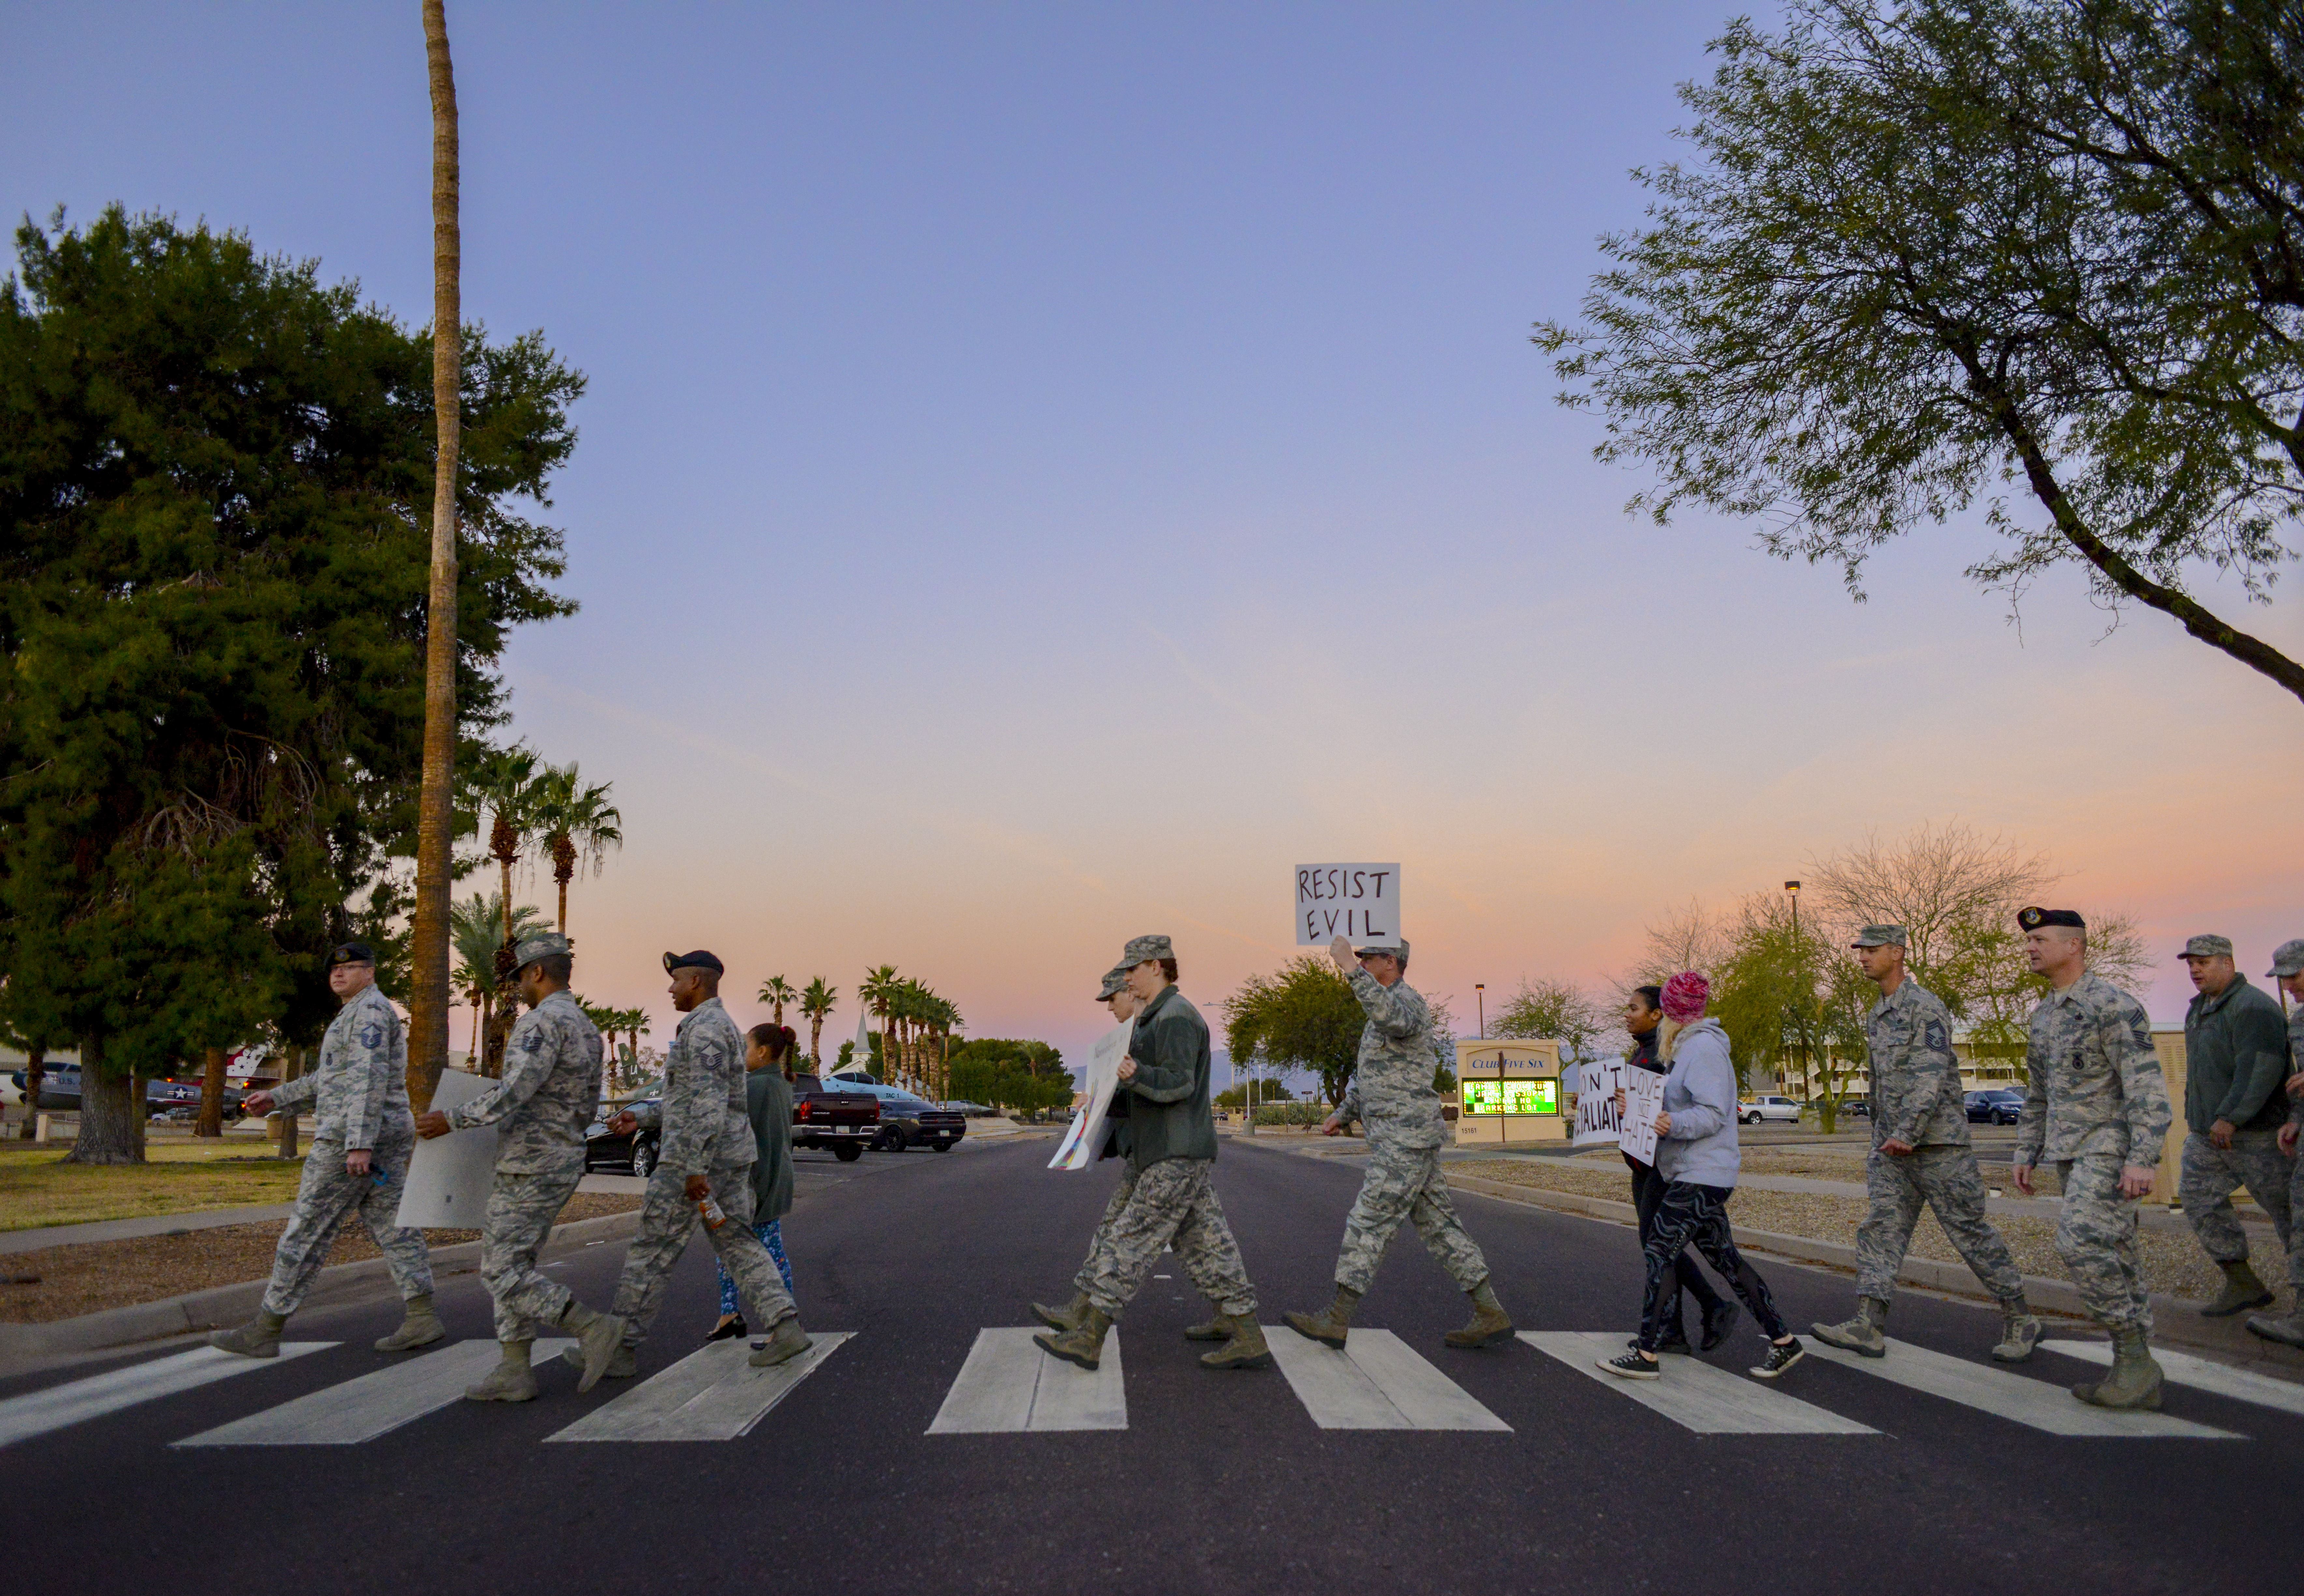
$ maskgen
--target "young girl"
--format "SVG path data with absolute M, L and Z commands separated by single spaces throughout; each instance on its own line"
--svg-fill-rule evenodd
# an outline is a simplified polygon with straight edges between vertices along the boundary
M 758 1156 L 753 1170 L 755 1197 L 754 1229 L 780 1272 L 787 1291 L 792 1290 L 792 1272 L 781 1238 L 781 1219 L 792 1206 L 793 1179 L 791 1149 L 791 1127 L 793 1102 L 788 1070 L 796 1039 L 792 1029 L 762 1023 L 748 1034 L 746 1092 L 748 1114 Z M 735 1284 L 724 1265 L 719 1266 L 720 1320 L 707 1340 L 742 1338 L 750 1332 L 741 1312 Z

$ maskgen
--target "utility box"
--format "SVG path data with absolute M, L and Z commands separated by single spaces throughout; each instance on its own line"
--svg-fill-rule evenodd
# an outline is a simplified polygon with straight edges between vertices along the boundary
M 1459 1041 L 1457 1044 L 1456 1144 L 1461 1146 L 1566 1142 L 1570 1137 L 1569 1103 L 1562 1077 L 1562 1043 L 1556 1040 Z

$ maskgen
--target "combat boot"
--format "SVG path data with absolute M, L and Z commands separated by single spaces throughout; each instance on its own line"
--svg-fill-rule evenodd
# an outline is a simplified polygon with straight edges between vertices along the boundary
M 403 1322 L 396 1330 L 375 1342 L 376 1351 L 388 1353 L 410 1350 L 443 1339 L 447 1332 L 436 1313 L 431 1295 L 428 1293 L 406 1299 Z
M 1465 1327 L 1444 1334 L 1444 1342 L 1450 1347 L 1470 1349 L 1480 1348 L 1512 1338 L 1514 1326 L 1494 1293 L 1491 1283 L 1485 1280 L 1469 1294 L 1474 1305 L 1473 1317 Z
M 2199 1311 L 2207 1317 L 2229 1317 L 2245 1310 L 2271 1305 L 2274 1296 L 2255 1273 L 2249 1262 L 2243 1261 L 2220 1264 L 2225 1277 L 2225 1283 L 2218 1297 Z
M 1228 1338 L 1228 1332 L 1225 1329 L 1223 1313 L 1219 1310 L 1213 1313 L 1209 1319 L 1189 1326 L 1183 1332 L 1185 1339 L 1199 1342 L 1219 1342 Z
M 1212 1369 L 1265 1369 L 1275 1362 L 1261 1329 L 1251 1315 L 1219 1314 L 1218 1321 L 1229 1332 L 1224 1345 L 1200 1356 L 1201 1365 Z
M 578 1389 L 580 1393 L 589 1392 L 601 1377 L 631 1378 L 636 1372 L 636 1356 L 622 1344 L 626 1322 L 616 1315 L 602 1313 L 572 1299 L 560 1316 L 561 1325 L 576 1332 L 576 1345 L 564 1350 L 563 1359 L 581 1371 Z
M 777 1366 L 808 1350 L 811 1344 L 810 1338 L 803 1330 L 795 1313 L 775 1323 L 765 1342 L 755 1343 L 747 1361 L 750 1368 L 767 1368 Z
M 1104 1341 L 1114 1321 L 1091 1302 L 1078 1325 L 1066 1332 L 1036 1334 L 1034 1340 L 1046 1353 L 1093 1372 L 1098 1367 Z
M 1362 1293 L 1340 1284 L 1330 1305 L 1316 1316 L 1291 1311 L 1284 1315 L 1286 1322 L 1300 1334 L 1340 1351 L 1346 1344 L 1351 1320 Z M 1208 1338 L 1222 1338 L 1225 1317 L 1220 1313 L 1211 1326 L 1220 1333 Z
M 538 1387 L 531 1367 L 532 1341 L 502 1341 L 502 1361 L 478 1384 L 465 1389 L 464 1398 L 476 1401 L 524 1402 L 538 1396 Z
M 2246 1329 L 2252 1334 L 2263 1338 L 2304 1349 L 2304 1306 L 2300 1306 L 2298 1311 L 2283 1318 L 2265 1314 L 2253 1314 L 2246 1321 Z
M 256 1317 L 247 1324 L 231 1330 L 214 1332 L 208 1340 L 210 1347 L 241 1355 L 269 1359 L 278 1355 L 281 1334 L 285 1323 L 285 1316 L 260 1309 Z
M 1063 1306 L 1053 1308 L 1038 1303 L 1029 1304 L 1031 1315 L 1049 1329 L 1061 1332 L 1067 1331 L 1076 1328 L 1088 1303 L 1085 1292 L 1076 1291 L 1071 1301 Z
M 2018 1296 L 2003 1301 L 2003 1333 L 2002 1340 L 1993 1348 L 1990 1355 L 1995 1361 L 2011 1364 L 2027 1361 L 2042 1332 L 2042 1322 L 2030 1312 L 2024 1297 Z
M 2073 1395 L 2082 1401 L 2108 1408 L 2156 1410 L 2161 1406 L 2162 1370 L 2150 1355 L 2146 1333 L 2139 1329 L 2115 1330 L 2113 1339 L 2114 1360 L 2109 1373 L 2101 1381 L 2073 1386 Z
M 1883 1330 L 1890 1304 L 1873 1297 L 1859 1297 L 1857 1314 L 1849 1321 L 1835 1324 L 1815 1323 L 1811 1328 L 1816 1337 L 1828 1345 L 1856 1352 L 1864 1356 L 1876 1358 L 1885 1356 L 1886 1344 Z

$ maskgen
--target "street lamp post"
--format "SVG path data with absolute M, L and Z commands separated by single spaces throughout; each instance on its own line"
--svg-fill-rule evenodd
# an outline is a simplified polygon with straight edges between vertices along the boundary
M 1798 1026 L 1799 1044 L 1798 1051 L 1803 1095 L 1808 1092 L 1808 1070 L 1805 1013 L 1803 1009 Z M 1798 915 L 1798 899 L 1801 883 L 1797 879 L 1784 882 L 1784 888 L 1790 897 L 1792 931 L 1796 956 L 1800 948 L 1800 933 Z

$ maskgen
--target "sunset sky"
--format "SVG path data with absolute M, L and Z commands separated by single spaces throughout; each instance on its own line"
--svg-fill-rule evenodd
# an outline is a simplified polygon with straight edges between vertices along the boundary
M 1561 408 L 1529 324 L 1574 314 L 1605 231 L 1637 224 L 1644 198 L 1627 169 L 1672 156 L 1676 83 L 1698 72 L 1729 4 L 528 6 L 450 3 L 463 121 L 465 312 L 501 335 L 537 326 L 591 382 L 551 517 L 567 530 L 576 618 L 521 635 L 509 657 L 518 735 L 614 787 L 628 842 L 572 899 L 581 992 L 671 1018 L 656 955 L 705 945 L 726 959 L 739 1001 L 772 973 L 840 985 L 887 961 L 956 1001 L 976 1035 L 1042 1035 L 1072 1052 L 1100 1028 L 1094 985 L 1131 933 L 1168 932 L 1203 1007 L 1291 955 L 1292 867 L 1313 860 L 1400 860 L 1415 984 L 1472 1011 L 1526 975 L 1603 983 L 1673 906 L 1774 888 L 1840 845 L 1954 817 L 2046 852 L 2069 874 L 2060 900 L 2136 915 L 2163 958 L 2147 1003 L 2165 1019 L 2190 995 L 2174 952 L 2190 932 L 2228 932 L 2251 979 L 2304 924 L 2304 706 L 2151 612 L 2102 612 L 2070 570 L 2038 584 L 2017 618 L 1959 573 L 1994 544 L 1978 520 L 1912 537 L 1871 566 L 1859 605 L 1834 572 L 1768 559 L 1746 526 L 1693 518 L 1660 529 L 1622 511 L 1644 477 L 1591 460 L 1597 423 Z M 430 319 L 429 126 L 418 5 L 12 5 L 0 58 L 0 210 L 87 220 L 111 200 L 243 230 L 419 325 Z M 2210 607 L 2296 655 L 2304 638 L 2292 565 L 2268 609 L 2200 572 Z

